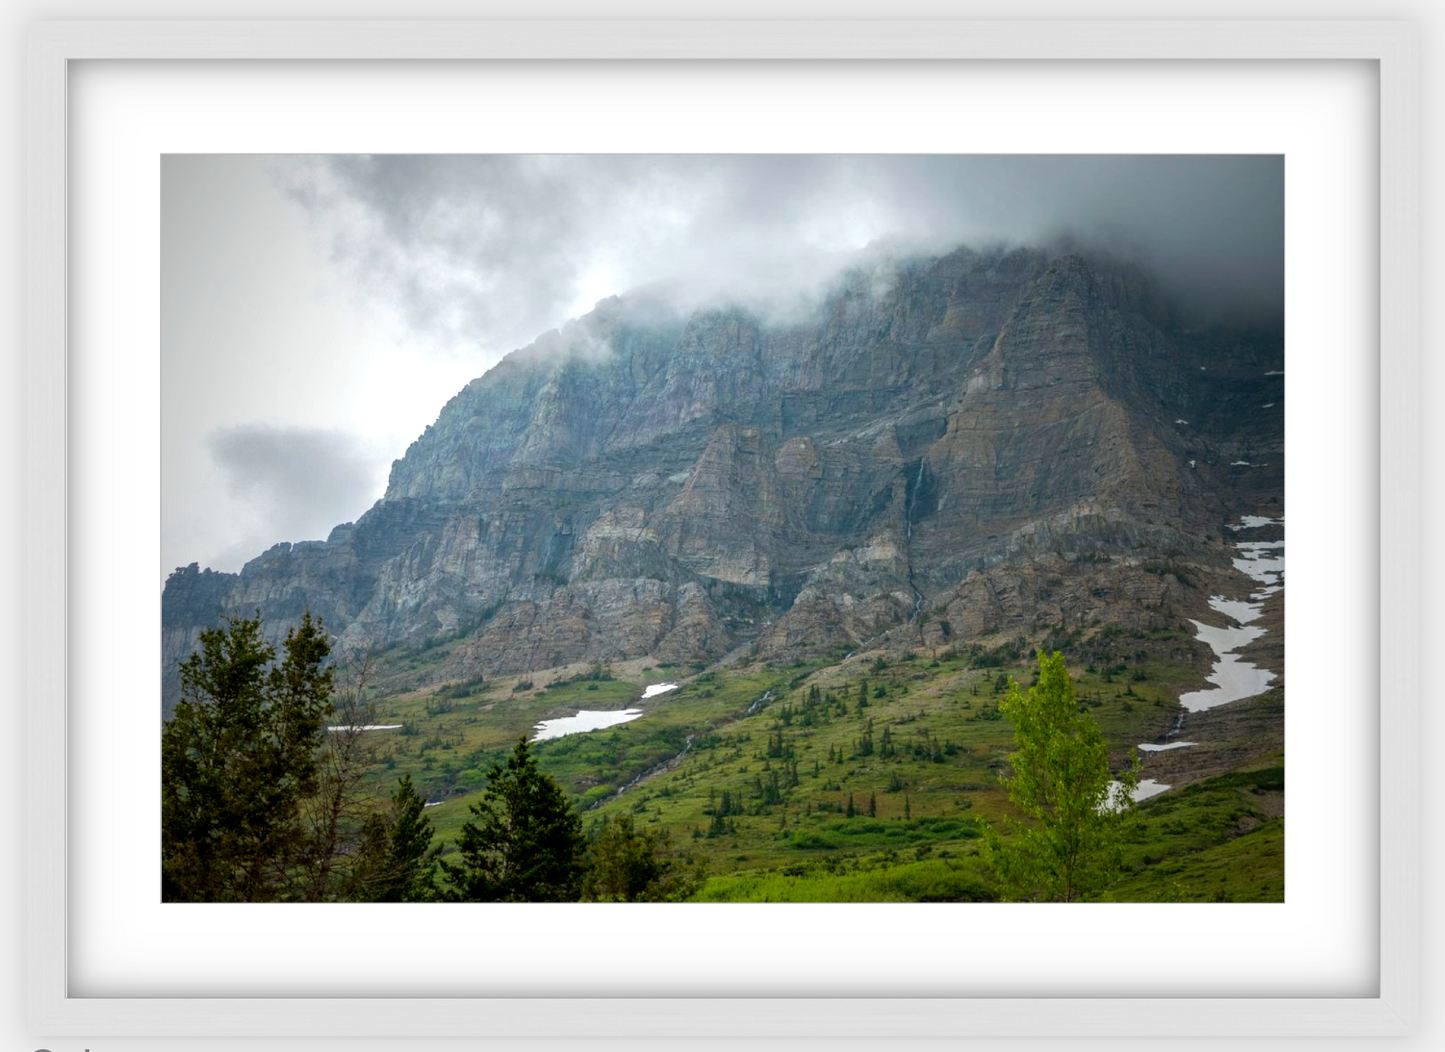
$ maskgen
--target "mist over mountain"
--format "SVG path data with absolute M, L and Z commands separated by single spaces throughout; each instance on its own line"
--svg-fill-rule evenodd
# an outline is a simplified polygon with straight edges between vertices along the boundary
M 772 301 L 678 275 L 612 299 L 511 354 L 457 393 L 391 469 L 384 497 L 355 522 L 338 525 L 325 541 L 275 544 L 232 575 L 186 566 L 167 579 L 163 599 L 163 705 L 176 700 L 176 664 L 223 615 L 260 611 L 276 636 L 308 610 L 323 617 L 342 657 L 444 638 L 463 641 L 431 675 L 436 681 L 646 656 L 694 666 L 753 657 L 780 659 L 893 637 L 928 643 L 993 637 L 1045 625 L 1066 630 L 1190 614 L 1204 599 L 1158 567 L 1173 560 L 1228 566 L 1221 533 L 1228 518 L 1281 503 L 1283 490 L 1283 335 L 1274 291 L 1233 297 L 1219 280 L 1194 295 L 1184 259 L 1050 237 L 1037 247 L 919 248 L 917 240 L 880 241 L 804 295 L 782 283 Z M 269 437 L 235 434 L 231 445 L 250 448 Z M 342 456 L 334 476 L 359 470 Z M 318 482 L 329 477 L 321 442 Z

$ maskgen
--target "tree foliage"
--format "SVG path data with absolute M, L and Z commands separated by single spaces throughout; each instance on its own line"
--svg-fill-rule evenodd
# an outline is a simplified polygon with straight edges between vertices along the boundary
M 1014 727 L 1016 751 L 1009 755 L 1011 774 L 1002 776 L 1012 802 L 1030 821 L 1004 820 L 1011 835 L 1006 839 L 990 826 L 985 828 L 984 853 L 999 877 L 1003 898 L 1070 902 L 1102 890 L 1118 878 L 1123 828 L 1134 810 L 1133 791 L 1138 785 L 1139 763 L 1136 752 L 1129 768 L 1116 777 L 1110 771 L 1107 747 L 1091 713 L 1079 712 L 1075 690 L 1060 652 L 1040 654 L 1039 681 L 1024 694 L 1013 680 L 999 708 Z
M 324 666 L 330 650 L 322 623 L 308 614 L 284 638 L 284 660 L 275 665 L 276 649 L 263 638 L 260 619 L 231 618 L 225 627 L 201 632 L 199 649 L 180 665 L 182 699 L 162 734 L 162 897 L 168 901 L 263 901 L 294 896 L 294 868 L 306 855 L 307 831 L 301 815 L 301 802 L 318 789 L 317 755 L 331 705 L 332 670 Z
M 669 834 L 665 831 L 638 831 L 631 815 L 622 815 L 604 821 L 590 847 L 590 858 L 584 883 L 583 898 L 592 901 L 661 902 L 687 900 L 702 886 L 702 875 L 671 850 Z
M 389 808 L 369 814 L 362 829 L 360 846 L 357 850 L 348 898 L 354 901 L 383 902 L 431 902 L 437 898 L 435 878 L 441 845 L 433 846 L 433 827 L 424 810 L 426 801 L 415 789 L 408 774 L 399 780 Z
M 476 820 L 466 822 L 456 838 L 460 863 L 440 862 L 446 885 L 443 896 L 452 901 L 576 901 L 580 896 L 586 845 L 579 818 L 562 788 L 539 768 L 522 737 L 504 767 L 493 765 L 482 799 L 469 809 Z
M 323 624 L 308 613 L 285 637 L 283 661 L 276 663 L 276 648 L 265 640 L 260 619 L 231 618 L 223 627 L 201 633 L 198 650 L 181 664 L 182 700 L 162 732 L 162 894 L 165 901 L 417 901 L 431 898 L 437 853 L 430 820 L 421 813 L 425 802 L 406 777 L 380 812 L 367 784 L 377 762 L 365 727 L 376 720 L 366 689 L 369 660 L 357 661 L 338 687 Z

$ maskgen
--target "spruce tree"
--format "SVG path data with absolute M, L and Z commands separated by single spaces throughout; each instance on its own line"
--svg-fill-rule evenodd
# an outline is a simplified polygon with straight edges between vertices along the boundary
M 467 821 L 456 838 L 460 863 L 440 862 L 446 884 L 443 896 L 454 901 L 576 901 L 581 893 L 585 844 L 579 819 L 565 793 L 553 778 L 541 772 L 523 737 L 514 749 L 505 766 L 493 765 L 482 799 L 469 809 L 476 821 Z
M 604 821 L 591 845 L 590 860 L 585 879 L 583 898 L 589 901 L 649 902 L 682 901 L 692 896 L 702 884 L 700 872 L 684 863 L 671 849 L 669 834 L 665 831 L 638 831 L 631 815 L 624 814 Z
M 435 877 L 441 845 L 433 845 L 433 828 L 429 817 L 424 814 L 425 800 L 415 789 L 408 774 L 399 780 L 388 809 L 371 814 L 363 827 L 349 898 L 355 901 L 388 902 L 429 902 L 436 898 Z
M 276 650 L 262 635 L 260 617 L 228 619 L 225 627 L 201 632 L 198 650 L 180 665 L 182 699 L 162 732 L 161 794 L 162 898 L 166 901 L 267 901 L 296 897 L 295 866 L 305 855 L 307 836 L 300 816 L 301 801 L 317 790 L 317 753 L 331 708 L 332 672 L 325 664 L 331 650 L 322 623 L 307 612 L 284 639 L 284 661 L 275 665 Z

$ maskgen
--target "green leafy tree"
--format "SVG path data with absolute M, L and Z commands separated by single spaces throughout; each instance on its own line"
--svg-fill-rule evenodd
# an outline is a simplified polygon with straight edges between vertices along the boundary
M 1012 802 L 1030 821 L 1026 823 L 1005 819 L 1011 836 L 1005 840 L 993 826 L 985 825 L 984 854 L 999 877 L 1003 898 L 1070 902 L 1103 890 L 1119 876 L 1124 825 L 1133 812 L 1132 792 L 1138 785 L 1139 761 L 1136 753 L 1129 768 L 1116 778 L 1110 771 L 1107 746 L 1090 712 L 1079 713 L 1075 690 L 1060 652 L 1040 656 L 1039 681 L 1025 695 L 1013 681 L 999 708 L 1014 726 L 1016 751 L 1010 754 L 1011 775 L 1002 776 Z
M 356 852 L 354 873 L 348 898 L 357 901 L 388 902 L 422 902 L 437 899 L 435 878 L 441 846 L 433 844 L 434 831 L 430 819 L 425 813 L 425 800 L 415 789 L 409 775 L 403 775 L 391 799 L 389 808 L 369 815 L 362 829 L 361 842 Z
M 262 901 L 295 896 L 294 873 L 309 838 L 300 814 L 301 802 L 318 789 L 317 755 L 331 706 L 332 670 L 324 666 L 331 650 L 322 623 L 307 613 L 284 640 L 285 659 L 275 665 L 276 649 L 263 638 L 260 618 L 230 618 L 225 627 L 201 632 L 198 650 L 180 665 L 182 699 L 162 732 L 162 898 L 167 901 Z
M 469 809 L 476 820 L 464 823 L 456 840 L 461 863 L 439 862 L 447 885 L 443 896 L 454 901 L 576 901 L 581 893 L 585 845 L 580 819 L 555 779 L 541 772 L 523 737 L 504 766 L 493 765 L 483 798 Z
M 590 860 L 584 883 L 583 896 L 585 900 L 643 902 L 682 901 L 691 897 L 702 884 L 701 874 L 672 851 L 667 831 L 638 831 L 631 815 L 622 815 L 604 821 L 591 845 Z

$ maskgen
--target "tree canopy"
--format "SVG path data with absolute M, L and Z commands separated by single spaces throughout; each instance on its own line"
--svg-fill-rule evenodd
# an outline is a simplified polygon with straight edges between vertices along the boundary
M 424 810 L 426 801 L 415 789 L 408 774 L 400 779 L 388 809 L 374 812 L 367 818 L 356 855 L 350 898 L 356 901 L 387 902 L 416 902 L 431 901 L 436 898 L 435 875 L 441 847 L 432 845 L 433 827 Z
M 498 763 L 491 768 L 483 798 L 469 808 L 475 820 L 463 824 L 456 841 L 460 863 L 440 861 L 445 882 L 444 897 L 453 901 L 576 901 L 581 894 L 586 845 L 580 819 L 562 788 L 539 768 L 525 738 L 520 739 L 504 767 Z
M 437 853 L 424 800 L 405 776 L 388 802 L 375 800 L 366 781 L 375 759 L 364 730 L 374 713 L 366 697 L 366 663 L 362 661 L 337 692 L 324 625 L 308 613 L 284 638 L 284 659 L 276 663 L 276 648 L 265 639 L 260 618 L 230 618 L 223 627 L 201 633 L 198 650 L 181 664 L 182 700 L 162 730 L 162 897 L 164 901 L 423 901 L 432 898 Z M 328 717 L 342 722 L 328 731 Z
M 1116 776 L 1110 771 L 1108 748 L 1091 713 L 1079 711 L 1075 689 L 1060 653 L 1041 654 L 1038 681 L 1025 695 L 1013 680 L 998 707 L 1014 728 L 1016 750 L 1009 756 L 1010 772 L 1002 776 L 1012 804 L 1030 820 L 1026 823 L 1004 819 L 1011 836 L 1004 838 L 991 825 L 985 828 L 984 853 L 1000 880 L 1003 898 L 1071 902 L 1104 889 L 1119 876 L 1123 827 L 1135 807 L 1132 795 L 1138 784 L 1139 762 L 1136 752 L 1129 767 Z
M 286 897 L 288 874 L 302 856 L 307 837 L 300 802 L 317 789 L 317 757 L 331 705 L 332 670 L 324 665 L 331 650 L 322 623 L 308 614 L 284 637 L 284 660 L 275 665 L 276 650 L 262 635 L 260 618 L 230 618 L 225 627 L 201 632 L 198 650 L 180 665 L 182 699 L 162 734 L 162 895 L 164 900 L 261 901 Z
M 692 896 L 702 884 L 701 874 L 672 852 L 668 832 L 638 830 L 631 815 L 624 814 L 604 821 L 591 845 L 590 858 L 584 885 L 584 898 L 594 901 L 626 901 L 647 902 L 682 901 Z

